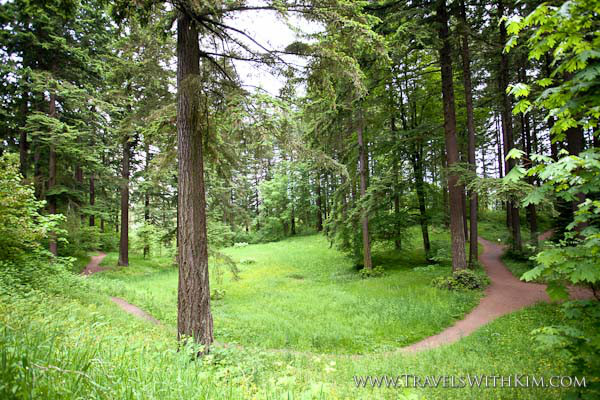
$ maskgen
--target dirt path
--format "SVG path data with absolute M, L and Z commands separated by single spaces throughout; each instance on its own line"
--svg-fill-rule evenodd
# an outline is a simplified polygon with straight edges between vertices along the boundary
M 542 284 L 522 282 L 511 273 L 501 261 L 501 257 L 505 247 L 479 237 L 479 242 L 483 247 L 483 252 L 480 256 L 480 261 L 487 273 L 491 282 L 478 306 L 454 325 L 435 335 L 431 336 L 411 345 L 385 354 L 404 353 L 414 353 L 452 343 L 470 334 L 478 328 L 499 317 L 542 301 L 551 301 L 545 291 L 546 286 Z M 155 324 L 161 324 L 158 320 L 138 307 L 118 297 L 111 297 L 111 300 L 126 312 Z M 89 275 L 102 270 L 98 265 L 106 255 L 101 252 L 98 256 L 94 256 L 81 275 Z M 591 291 L 582 288 L 569 288 L 571 298 L 580 299 L 592 298 Z M 297 354 L 317 355 L 312 352 L 301 352 L 284 349 L 274 349 L 273 352 L 285 352 Z M 545 240 L 551 236 L 551 232 L 546 232 L 539 237 L 540 240 Z M 221 346 L 227 347 L 230 345 L 223 343 L 217 343 Z M 352 359 L 364 356 L 351 355 Z
M 123 299 L 116 297 L 110 297 L 111 301 L 115 303 L 123 310 L 128 313 L 138 317 L 146 320 L 154 324 L 160 324 L 160 322 L 149 314 L 142 310 L 138 307 L 129 303 Z M 90 261 L 86 267 L 81 273 L 81 275 L 88 276 L 106 269 L 99 266 L 99 265 L 106 256 L 106 254 L 100 251 L 99 254 L 95 256 L 92 256 Z
M 106 254 L 102 252 L 99 252 L 99 254 L 95 256 L 92 256 L 90 261 L 86 267 L 81 273 L 81 275 L 83 275 L 87 276 L 103 270 L 105 269 L 99 266 L 101 262 L 106 256 Z
M 467 335 L 489 322 L 501 316 L 526 307 L 542 301 L 550 301 L 545 289 L 546 285 L 534 283 L 528 283 L 521 281 L 513 275 L 501 261 L 501 257 L 505 247 L 479 237 L 479 242 L 483 247 L 484 251 L 480 256 L 480 261 L 489 276 L 491 283 L 486 290 L 484 296 L 477 307 L 454 325 L 436 335 L 428 337 L 407 347 L 402 348 L 402 352 L 416 352 L 454 342 Z M 571 298 L 581 299 L 590 297 L 591 293 L 583 288 L 569 288 Z M 547 232 L 539 236 L 540 240 L 544 240 L 552 234 Z
M 123 299 L 116 297 L 110 297 L 111 301 L 117 304 L 120 308 L 126 312 L 135 316 L 146 320 L 154 324 L 159 325 L 160 321 L 156 319 L 138 307 L 129 303 Z

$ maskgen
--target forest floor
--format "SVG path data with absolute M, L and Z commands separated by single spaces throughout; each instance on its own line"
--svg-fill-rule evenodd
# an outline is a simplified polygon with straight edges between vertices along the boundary
M 452 343 L 470 334 L 480 327 L 501 316 L 515 311 L 542 301 L 549 302 L 550 300 L 546 292 L 546 285 L 535 283 L 524 282 L 515 277 L 503 263 L 501 259 L 506 247 L 479 237 L 479 242 L 483 247 L 483 251 L 480 255 L 480 261 L 490 279 L 490 285 L 486 288 L 484 297 L 480 300 L 479 305 L 460 320 L 450 327 L 437 334 L 425 338 L 413 344 L 397 349 L 404 352 L 417 352 Z M 156 324 L 161 322 L 140 308 L 118 297 L 110 298 L 126 312 Z M 93 258 L 82 273 L 82 275 L 88 275 L 105 270 L 98 266 L 107 254 L 101 253 Z M 587 289 L 571 287 L 569 290 L 571 299 L 588 299 L 592 296 Z M 548 231 L 539 236 L 540 241 L 547 240 L 553 232 Z
M 211 265 L 211 285 L 216 295 L 213 304 L 216 340 L 233 346 L 213 346 L 210 355 L 197 359 L 190 356 L 197 350 L 181 346 L 176 339 L 177 270 L 170 255 L 144 260 L 140 253 L 130 253 L 130 267 L 116 268 L 117 253 L 108 253 L 98 266 L 107 270 L 83 278 L 72 274 L 39 282 L 43 290 L 33 289 L 21 295 L 1 295 L 13 286 L 0 290 L 0 393 L 13 393 L 7 398 L 182 399 L 403 399 L 562 399 L 566 389 L 538 387 L 521 388 L 507 387 L 405 387 L 356 383 L 357 379 L 406 374 L 422 377 L 508 376 L 516 373 L 546 377 L 570 374 L 564 355 L 538 350 L 530 332 L 538 327 L 562 324 L 560 304 L 542 302 L 499 317 L 453 343 L 413 354 L 396 350 L 438 333 L 457 322 L 475 308 L 484 292 L 454 293 L 430 287 L 432 278 L 449 274 L 451 268 L 444 262 L 428 266 L 420 249 L 419 229 L 409 230 L 402 252 L 386 246 L 374 247 L 375 265 L 384 265 L 386 276 L 361 280 L 350 262 L 321 236 L 305 236 L 272 243 L 225 249 L 226 253 L 240 264 L 240 280 L 235 280 L 226 272 Z M 109 296 L 121 298 L 153 315 L 160 325 L 124 312 Z M 447 241 L 448 233 L 442 227 L 431 230 L 434 244 Z M 485 239 L 498 240 L 491 223 Z

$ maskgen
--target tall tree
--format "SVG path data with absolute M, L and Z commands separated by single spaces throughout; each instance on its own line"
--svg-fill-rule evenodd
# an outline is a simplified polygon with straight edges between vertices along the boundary
M 467 119 L 468 149 L 468 161 L 472 169 L 476 172 L 476 165 L 475 150 L 476 146 L 475 135 L 475 127 L 473 109 L 473 99 L 471 73 L 471 58 L 469 46 L 469 28 L 464 0 L 460 0 L 461 40 L 461 54 L 463 65 L 463 76 L 465 100 Z M 478 204 L 477 193 L 471 191 L 468 193 L 469 201 L 469 265 L 472 266 L 478 260 L 478 228 L 477 224 L 478 212 Z
M 459 162 L 458 147 L 456 132 L 456 122 L 452 64 L 452 53 L 450 43 L 448 23 L 449 19 L 445 0 L 438 0 L 436 6 L 438 29 L 438 34 L 441 44 L 439 51 L 439 60 L 441 67 L 442 91 L 444 115 L 444 124 L 447 165 L 450 170 L 448 174 L 448 183 L 450 214 L 450 227 L 452 246 L 452 265 L 454 271 L 467 268 L 465 249 L 465 235 L 464 237 L 461 189 L 458 183 L 458 174 L 450 169 Z
M 513 131 L 512 110 L 511 102 L 507 90 L 509 83 L 509 61 L 508 54 L 504 50 L 504 46 L 507 41 L 507 34 L 506 23 L 503 19 L 505 16 L 505 9 L 503 0 L 498 0 L 498 13 L 500 20 L 500 25 L 499 36 L 500 44 L 499 48 L 500 52 L 499 77 L 498 81 L 499 87 L 499 92 L 502 100 L 501 105 L 501 114 L 503 134 L 505 141 L 505 155 L 515 147 Z M 507 207 L 512 237 L 512 246 L 514 251 L 518 252 L 522 252 L 522 245 L 520 223 L 519 208 L 515 205 L 514 201 L 509 201 Z M 515 159 L 509 158 L 506 165 L 506 175 L 515 167 Z
M 178 142 L 177 153 L 179 165 L 178 172 L 178 253 L 179 276 L 178 297 L 178 338 L 191 337 L 205 346 L 207 352 L 214 339 L 213 332 L 213 322 L 210 305 L 210 292 L 208 274 L 208 252 L 207 245 L 203 153 L 202 145 L 203 137 L 199 122 L 199 100 L 197 95 L 200 85 L 200 53 L 198 32 L 191 15 L 180 9 L 177 16 L 177 130 Z

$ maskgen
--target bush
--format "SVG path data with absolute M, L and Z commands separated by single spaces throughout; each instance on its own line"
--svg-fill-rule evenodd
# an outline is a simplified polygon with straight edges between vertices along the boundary
M 384 275 L 385 271 L 383 267 L 381 266 L 375 266 L 374 268 L 370 269 L 364 268 L 359 271 L 360 276 L 364 279 L 372 277 L 380 277 Z
M 45 240 L 50 232 L 54 232 L 59 239 L 66 233 L 57 225 L 65 220 L 61 214 L 53 215 L 43 215 L 39 212 L 46 202 L 36 200 L 33 186 L 23 184 L 18 165 L 18 156 L 13 154 L 6 154 L 0 157 L 0 259 L 6 260 L 10 259 L 15 260 L 28 254 L 39 246 L 40 241 Z
M 453 290 L 469 290 L 482 289 L 489 284 L 489 279 L 485 276 L 478 274 L 472 270 L 465 269 L 453 272 L 452 276 L 446 277 L 438 277 L 432 280 L 432 286 L 440 289 Z

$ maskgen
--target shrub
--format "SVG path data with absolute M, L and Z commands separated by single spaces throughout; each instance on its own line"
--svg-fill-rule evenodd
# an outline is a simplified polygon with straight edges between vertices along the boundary
M 65 220 L 61 214 L 51 215 L 40 215 L 39 210 L 44 206 L 45 202 L 36 200 L 33 186 L 23 184 L 18 165 L 18 156 L 13 154 L 5 154 L 0 159 L 0 259 L 16 259 L 27 254 L 39 246 L 40 241 L 48 237 L 49 232 L 55 232 L 59 238 L 65 234 L 64 230 L 58 228 L 58 224 Z
M 438 277 L 432 280 L 432 286 L 440 289 L 453 290 L 470 290 L 481 289 L 489 284 L 489 279 L 485 276 L 478 274 L 472 270 L 465 269 L 453 272 L 452 276 L 446 277 Z
M 359 271 L 360 276 L 364 279 L 372 277 L 380 277 L 384 275 L 385 271 L 383 267 L 381 266 L 375 266 L 374 268 L 370 269 L 364 268 Z

